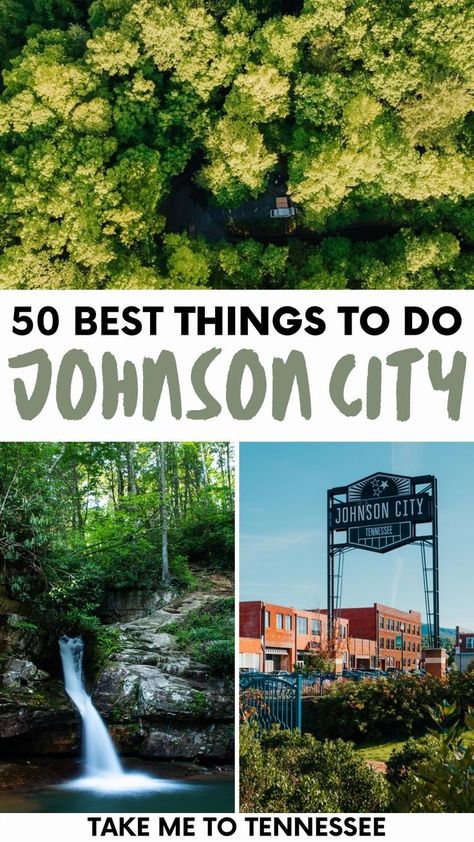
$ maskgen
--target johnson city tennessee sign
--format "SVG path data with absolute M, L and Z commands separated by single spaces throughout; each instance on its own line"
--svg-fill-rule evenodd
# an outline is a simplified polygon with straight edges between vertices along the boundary
M 415 524 L 431 522 L 433 515 L 433 497 L 426 493 L 416 493 L 414 478 L 391 474 L 375 473 L 344 487 L 346 502 L 334 502 L 330 509 L 330 528 L 336 531 L 346 531 L 348 545 L 380 552 L 384 552 L 411 541 L 415 540 Z

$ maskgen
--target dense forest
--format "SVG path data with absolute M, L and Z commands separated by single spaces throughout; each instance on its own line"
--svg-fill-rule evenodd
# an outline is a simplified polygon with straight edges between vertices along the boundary
M 3 600 L 16 600 L 29 611 L 30 620 L 57 632 L 96 634 L 101 627 L 101 613 L 107 593 L 124 589 L 192 589 L 198 580 L 215 571 L 232 576 L 234 563 L 233 478 L 233 454 L 229 444 L 124 443 L 0 444 L 0 614 Z
M 474 184 L 473 145 L 473 6 L 470 0 L 240 0 L 0 0 L 0 53 L 3 71 L 0 105 L 0 286 L 6 288 L 195 288 L 422 288 L 471 287 L 474 281 L 472 192 Z M 289 219 L 271 219 L 270 208 L 276 196 L 290 196 L 297 214 Z
M 199 773 L 199 766 L 233 762 L 234 752 L 234 453 L 229 443 L 93 443 L 0 443 L 0 757 L 0 812 L 31 807 L 28 792 L 35 791 L 33 809 L 83 809 L 80 792 L 87 780 L 88 797 L 98 789 L 102 798 L 108 787 L 96 783 L 108 774 L 125 797 L 131 788 L 120 755 L 154 764 L 173 760 L 192 765 L 177 769 L 177 778 Z M 78 798 L 64 802 L 59 794 L 42 802 L 40 790 L 72 778 L 81 774 Z M 233 783 L 230 777 L 218 783 L 216 797 L 228 790 L 227 807 L 232 810 Z M 25 800 L 17 807 L 9 795 L 17 789 Z M 158 808 L 169 809 L 167 786 Z M 153 765 L 149 770 L 162 778 L 166 769 Z

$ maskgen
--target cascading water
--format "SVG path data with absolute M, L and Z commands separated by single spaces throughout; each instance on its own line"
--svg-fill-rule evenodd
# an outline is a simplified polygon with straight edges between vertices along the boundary
M 123 772 L 120 760 L 104 723 L 94 706 L 84 687 L 82 666 L 83 654 L 83 643 L 81 638 L 63 638 L 59 642 L 64 674 L 65 690 L 81 714 L 83 725 L 83 756 L 85 771 L 87 776 L 106 775 L 119 775 Z
M 170 787 L 170 782 L 159 781 L 145 774 L 130 773 L 124 772 L 119 757 L 105 725 L 84 687 L 82 662 L 83 658 L 83 643 L 81 638 L 70 638 L 62 636 L 59 643 L 64 675 L 65 690 L 81 715 L 83 727 L 83 760 L 85 772 L 84 776 L 66 785 L 68 788 L 85 789 L 92 789 L 98 792 L 121 792 L 136 793 L 166 788 Z

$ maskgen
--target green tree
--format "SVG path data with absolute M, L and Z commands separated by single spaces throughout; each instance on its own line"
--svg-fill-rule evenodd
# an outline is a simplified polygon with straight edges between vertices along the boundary
M 157 589 L 168 584 L 171 576 L 176 586 L 191 586 L 194 580 L 189 564 L 196 570 L 233 569 L 233 470 L 231 449 L 222 443 L 209 446 L 204 444 L 86 443 L 0 445 L 0 578 L 10 594 L 29 605 L 30 614 L 57 631 L 96 631 L 100 626 L 98 612 L 107 590 L 134 587 Z

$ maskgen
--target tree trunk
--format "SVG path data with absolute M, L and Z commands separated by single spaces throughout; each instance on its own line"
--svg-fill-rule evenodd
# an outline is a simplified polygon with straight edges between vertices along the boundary
M 178 458 L 177 445 L 173 449 L 172 476 L 174 518 L 174 522 L 178 522 L 180 517 L 180 492 L 179 488 L 178 465 Z
M 76 462 L 74 462 L 72 466 L 72 477 L 73 493 L 74 507 L 76 526 L 82 536 L 84 533 L 84 523 L 81 498 L 79 487 L 78 471 Z
M 206 488 L 209 484 L 209 480 L 207 467 L 206 460 L 206 456 L 204 446 L 202 442 L 200 444 L 200 451 L 202 470 L 203 483 Z
M 133 444 L 128 443 L 126 447 L 127 476 L 127 489 L 129 494 L 134 495 L 138 494 L 137 493 L 135 463 L 134 459 Z
M 167 501 L 166 484 L 166 450 L 165 445 L 162 441 L 159 446 L 160 458 L 160 490 L 161 494 L 160 507 L 161 518 L 162 540 L 162 582 L 167 583 L 170 577 L 169 570 L 168 547 Z
M 231 457 L 230 444 L 228 441 L 226 444 L 226 461 L 227 479 L 229 492 L 229 496 L 232 497 L 232 488 L 231 465 Z
M 116 461 L 117 481 L 118 501 L 118 505 L 120 505 L 120 500 L 124 495 L 124 481 L 123 474 L 120 463 L 118 457 Z

